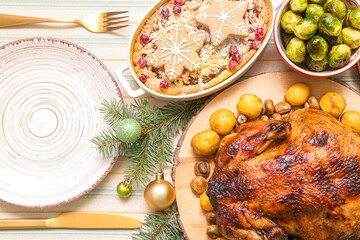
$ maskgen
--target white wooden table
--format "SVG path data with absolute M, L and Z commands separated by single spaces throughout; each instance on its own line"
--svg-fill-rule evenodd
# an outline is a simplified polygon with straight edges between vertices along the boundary
M 0 45 L 19 39 L 38 36 L 59 38 L 71 41 L 87 49 L 103 61 L 114 75 L 118 66 L 126 60 L 129 37 L 137 22 L 157 0 L 0 0 L 0 13 L 41 17 L 64 18 L 81 18 L 92 12 L 128 10 L 130 14 L 130 26 L 117 32 L 102 34 L 94 34 L 77 25 L 67 24 L 41 24 L 0 29 Z M 143 188 L 134 189 L 131 197 L 127 199 L 121 199 L 116 192 L 116 185 L 123 180 L 126 163 L 126 159 L 119 159 L 109 175 L 90 193 L 68 204 L 58 207 L 42 209 L 28 209 L 12 206 L 0 202 L 0 218 L 32 218 L 39 217 L 44 218 L 53 217 L 64 211 L 91 211 L 114 212 L 133 216 L 143 220 L 145 215 L 153 212 L 147 206 L 143 199 Z M 0 231 L 0 239 L 130 239 L 135 230 L 85 230 L 53 229 L 51 230 L 6 230 Z M 266 49 L 261 57 L 253 67 L 240 80 L 266 72 L 292 71 L 282 60 L 275 47 L 273 39 L 270 39 Z M 360 90 L 360 79 L 357 70 L 354 66 L 353 68 L 335 78 L 343 80 L 356 89 Z M 151 104 L 161 104 L 161 102 L 145 96 Z M 125 102 L 134 101 L 123 92 Z M 166 178 L 170 181 L 170 167 L 166 171 Z

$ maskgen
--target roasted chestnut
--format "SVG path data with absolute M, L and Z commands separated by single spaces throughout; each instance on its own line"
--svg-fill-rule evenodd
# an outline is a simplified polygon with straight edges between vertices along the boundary
M 280 102 L 276 104 L 275 107 L 275 112 L 280 114 L 284 114 L 290 112 L 291 108 L 291 105 L 289 103 L 285 102 Z
M 207 227 L 207 234 L 211 239 L 215 239 L 221 236 L 220 232 L 219 231 L 217 226 L 215 225 L 211 225 Z
M 199 195 L 206 191 L 207 186 L 207 182 L 205 178 L 200 176 L 195 176 L 190 183 L 191 188 Z
M 274 105 L 273 100 L 269 99 L 268 99 L 264 101 L 265 111 L 265 112 L 267 115 L 271 115 L 274 114 Z
M 202 161 L 198 161 L 200 162 L 196 162 L 194 166 L 194 171 L 196 176 L 201 176 L 205 178 L 207 178 L 209 176 L 210 172 L 210 164 L 206 162 Z
M 207 212 L 205 216 L 206 216 L 206 220 L 209 225 L 215 225 L 216 223 L 216 216 L 214 212 Z

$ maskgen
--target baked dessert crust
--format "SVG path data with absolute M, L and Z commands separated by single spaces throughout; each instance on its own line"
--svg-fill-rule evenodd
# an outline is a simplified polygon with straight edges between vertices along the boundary
M 233 36 L 226 39 L 220 46 L 214 47 L 211 42 L 209 30 L 196 21 L 196 17 L 204 6 L 210 3 L 212 0 L 197 0 L 187 1 L 181 6 L 183 11 L 179 14 L 172 13 L 167 19 L 161 16 L 162 9 L 167 8 L 171 13 L 174 6 L 174 1 L 170 0 L 164 4 L 151 15 L 144 25 L 135 42 L 133 52 L 133 59 L 134 69 L 137 75 L 146 74 L 148 78 L 144 85 L 150 89 L 156 92 L 167 95 L 182 95 L 194 93 L 210 88 L 224 81 L 244 66 L 252 57 L 257 50 L 251 48 L 252 41 L 255 41 L 255 28 L 262 27 L 266 32 L 269 28 L 269 9 L 264 0 L 242 0 L 248 2 L 248 8 L 244 17 L 245 22 L 249 27 L 249 36 L 244 38 Z M 148 63 L 146 67 L 140 67 L 138 62 L 141 57 L 147 59 L 157 48 L 152 41 L 146 44 L 142 43 L 139 38 L 143 33 L 153 39 L 159 31 L 164 30 L 174 24 L 190 26 L 189 34 L 203 34 L 206 38 L 205 44 L 200 50 L 199 55 L 202 60 L 201 70 L 190 71 L 186 68 L 176 80 L 170 80 L 163 68 L 157 68 Z M 235 69 L 229 69 L 228 64 L 232 56 L 228 53 L 230 45 L 237 45 L 242 56 L 242 60 Z M 169 88 L 160 88 L 160 82 L 165 80 L 169 83 Z

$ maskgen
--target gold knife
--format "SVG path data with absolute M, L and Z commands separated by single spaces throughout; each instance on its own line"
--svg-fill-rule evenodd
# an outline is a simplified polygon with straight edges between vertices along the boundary
M 66 213 L 61 213 L 58 217 L 49 219 L 0 219 L 0 229 L 13 229 L 36 228 L 76 228 L 99 229 L 128 229 L 139 228 L 143 225 L 140 220 L 136 218 L 122 215 L 109 213 L 91 212 L 64 212 Z

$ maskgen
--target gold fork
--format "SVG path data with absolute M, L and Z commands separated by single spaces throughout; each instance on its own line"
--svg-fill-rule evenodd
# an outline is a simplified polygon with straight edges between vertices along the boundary
M 0 14 L 0 27 L 5 27 L 23 25 L 37 23 L 75 23 L 79 24 L 83 26 L 88 30 L 95 33 L 102 33 L 119 29 L 126 27 L 127 25 L 122 24 L 129 21 L 124 19 L 128 17 L 123 15 L 129 12 L 127 11 L 119 11 L 115 12 L 109 12 L 93 13 L 89 15 L 82 19 L 67 20 L 63 19 L 40 18 L 21 16 L 14 15 Z

